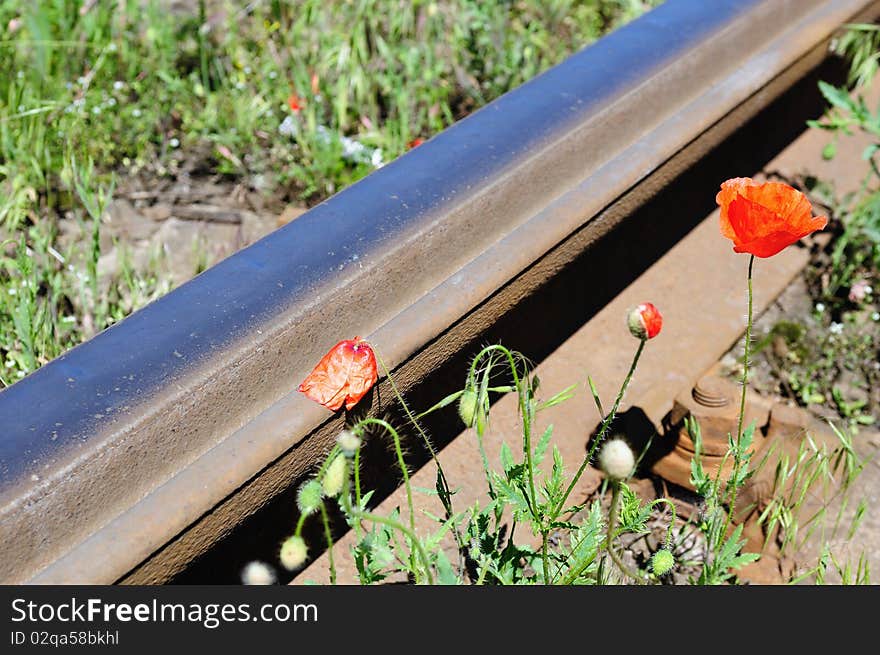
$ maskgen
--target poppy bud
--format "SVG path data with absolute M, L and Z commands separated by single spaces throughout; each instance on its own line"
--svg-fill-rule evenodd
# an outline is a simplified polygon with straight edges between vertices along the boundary
M 635 461 L 633 451 L 623 439 L 616 438 L 607 442 L 602 448 L 599 455 L 599 463 L 601 468 L 609 478 L 616 480 L 623 480 L 629 477 L 632 473 L 635 466 Z
M 344 455 L 339 454 L 333 460 L 327 468 L 324 475 L 323 482 L 323 494 L 329 498 L 334 498 L 341 492 L 345 482 L 346 466 L 346 459 Z
M 280 559 L 283 566 L 288 570 L 292 571 L 301 567 L 306 562 L 308 550 L 305 542 L 300 536 L 294 535 L 283 542 L 280 553 Z
M 656 307 L 651 303 L 642 303 L 630 311 L 627 318 L 629 330 L 634 337 L 643 340 L 650 339 L 658 335 L 662 327 L 662 316 Z
M 344 430 L 337 436 L 337 442 L 344 456 L 352 458 L 361 444 L 361 438 L 349 430 Z
M 467 427 L 472 427 L 474 423 L 474 419 L 476 414 L 477 402 L 478 398 L 476 392 L 467 388 L 462 394 L 459 400 L 458 407 L 458 412 L 460 417 Z
M 474 391 L 470 389 L 466 389 L 461 396 L 459 400 L 458 407 L 459 416 L 468 428 L 476 426 L 481 433 L 484 428 L 485 424 L 485 417 L 483 412 L 481 411 L 478 394 Z
M 669 550 L 663 549 L 656 551 L 651 560 L 652 571 L 658 576 L 664 575 L 672 569 L 675 563 L 675 558 Z
M 313 479 L 307 482 L 300 487 L 297 495 L 297 505 L 300 512 L 305 515 L 309 515 L 315 512 L 321 505 L 323 494 L 322 486 L 318 481 Z
M 271 567 L 264 563 L 259 561 L 252 561 L 247 564 L 242 572 L 242 580 L 244 585 L 272 585 L 276 582 L 275 574 Z

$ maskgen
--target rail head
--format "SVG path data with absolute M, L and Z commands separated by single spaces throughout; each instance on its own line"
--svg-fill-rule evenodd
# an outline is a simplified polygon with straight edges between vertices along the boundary
M 224 530 L 274 494 L 315 455 L 305 437 L 339 428 L 340 420 L 292 391 L 316 361 L 339 338 L 369 337 L 392 370 L 406 362 L 578 230 L 589 230 L 595 216 L 809 53 L 817 51 L 840 25 L 875 8 L 869 0 L 670 0 L 470 116 L 425 143 L 0 393 L 0 553 L 0 580 L 7 582 L 115 582 L 176 540 L 187 539 L 193 555 Z M 189 529 L 220 506 L 227 507 L 209 530 Z M 295 450 L 282 475 L 273 477 L 264 472 Z M 229 507 L 228 498 L 245 488 L 244 500 Z

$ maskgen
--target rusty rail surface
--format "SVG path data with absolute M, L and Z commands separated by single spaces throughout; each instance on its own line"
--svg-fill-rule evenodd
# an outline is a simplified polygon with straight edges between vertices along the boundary
M 167 582 L 291 486 L 326 448 L 344 421 L 291 390 L 338 338 L 369 337 L 405 391 L 480 336 L 496 319 L 534 293 L 704 155 L 825 59 L 829 38 L 845 21 L 874 19 L 879 3 L 866 0 L 671 0 L 491 104 L 388 165 L 0 393 L 0 581 L 7 583 L 156 583 Z M 383 378 L 378 396 L 391 397 Z

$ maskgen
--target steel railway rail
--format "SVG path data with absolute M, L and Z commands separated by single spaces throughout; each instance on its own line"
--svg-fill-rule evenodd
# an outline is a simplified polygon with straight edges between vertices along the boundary
M 0 393 L 0 581 L 8 583 L 161 583 L 179 578 L 280 504 L 341 427 L 344 421 L 292 391 L 313 365 L 336 340 L 361 335 L 375 344 L 403 390 L 412 391 L 443 374 L 444 367 L 541 294 L 577 260 L 601 256 L 605 236 L 633 228 L 627 219 L 734 135 L 738 129 L 826 62 L 829 38 L 847 21 L 875 19 L 880 3 L 864 0 L 671 0 L 477 112 L 424 144 Z M 589 300 L 570 320 L 584 322 L 604 296 L 582 287 L 577 292 Z M 778 124 L 757 141 L 775 144 L 792 126 Z M 392 398 L 384 378 L 371 402 Z M 685 227 L 669 216 L 669 234 L 682 234 Z M 657 256 L 671 244 L 641 244 Z M 615 287 L 615 280 L 600 280 L 595 289 Z

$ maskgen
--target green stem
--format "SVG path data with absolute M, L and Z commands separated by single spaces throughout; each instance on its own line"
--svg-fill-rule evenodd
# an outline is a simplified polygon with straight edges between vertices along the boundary
M 744 360 L 740 409 L 738 420 L 736 444 L 736 449 L 734 455 L 734 466 L 731 480 L 732 484 L 731 494 L 725 532 L 729 526 L 734 513 L 737 494 L 737 481 L 742 457 L 740 451 L 746 405 L 746 400 L 748 379 L 752 324 L 753 320 L 753 298 L 752 275 L 755 256 L 750 254 L 748 269 L 748 311 L 744 350 Z
M 353 465 L 354 469 L 353 473 L 356 503 L 359 510 L 362 505 L 362 498 L 360 480 L 360 447 L 355 452 L 354 463 Z
M 609 520 L 608 529 L 606 535 L 606 550 L 613 561 L 624 574 L 633 579 L 639 584 L 643 584 L 645 582 L 638 573 L 633 572 L 619 556 L 613 548 L 613 538 L 616 528 L 619 499 L 620 482 L 616 480 L 612 482 L 612 496 L 611 505 L 609 511 Z
M 509 363 L 514 382 L 514 386 L 518 394 L 519 407 L 523 425 L 523 440 L 524 456 L 526 461 L 529 485 L 529 502 L 532 515 L 536 521 L 540 522 L 537 507 L 537 499 L 534 481 L 534 470 L 531 449 L 531 425 L 529 408 L 525 406 L 524 390 L 521 384 L 515 360 L 511 351 L 498 344 L 485 347 L 473 360 L 468 379 L 473 381 L 476 377 L 477 363 L 486 355 L 495 351 L 501 352 L 505 356 Z
M 572 492 L 587 466 L 591 461 L 596 450 L 603 440 L 615 417 L 627 388 L 632 378 L 647 341 L 642 339 L 635 353 L 629 370 L 620 389 L 610 412 L 602 423 L 599 431 L 588 453 L 582 462 L 577 472 L 571 481 L 564 495 L 553 511 L 550 520 L 555 520 L 563 508 L 566 501 Z
M 327 544 L 330 581 L 331 585 L 336 585 L 336 572 L 333 554 L 333 545 L 332 534 L 330 529 L 329 518 L 326 509 L 325 504 L 321 503 L 320 507 L 321 511 L 325 537 Z
M 413 500 L 409 474 L 403 455 L 399 434 L 389 423 L 381 419 L 373 418 L 365 418 L 359 422 L 359 425 L 365 425 L 374 424 L 383 427 L 386 431 L 390 433 L 393 439 L 398 463 L 402 473 L 406 495 L 409 514 L 410 531 L 415 535 L 415 516 Z
M 206 12 L 206 5 L 205 0 L 199 0 L 199 24 L 196 30 L 200 61 L 200 71 L 205 94 L 208 95 L 210 81 L 208 67 L 208 55 L 203 30 L 207 23 Z
M 420 434 L 437 468 L 438 478 L 442 491 L 438 494 L 443 505 L 447 520 L 453 517 L 454 513 L 451 499 L 452 495 L 442 467 L 436 452 L 428 436 L 412 412 L 398 389 L 390 372 L 383 359 L 374 346 L 373 349 L 396 398 L 406 414 L 410 422 Z M 453 525 L 453 533 L 461 552 L 466 548 L 463 538 L 460 534 L 457 526 Z
M 358 511 L 352 511 L 353 516 L 360 519 L 386 525 L 399 531 L 409 538 L 422 561 L 425 571 L 428 584 L 433 585 L 434 583 L 430 568 L 430 562 L 424 549 L 414 532 L 402 524 L 389 518 L 367 512 Z
M 482 437 L 477 430 L 476 435 L 484 473 L 487 483 L 489 497 L 493 500 L 497 497 L 492 483 L 487 454 L 486 454 Z
M 543 579 L 546 586 L 550 581 L 549 568 L 548 541 L 548 532 L 545 530 L 542 531 L 542 549 L 543 571 Z
M 413 545 L 421 560 L 424 566 L 428 584 L 433 585 L 433 578 L 430 568 L 430 562 L 424 549 L 416 534 L 398 521 L 368 512 L 352 508 L 349 494 L 345 493 L 341 495 L 342 506 L 348 514 L 356 521 L 366 520 L 371 522 L 385 525 L 399 531 L 407 537 Z

